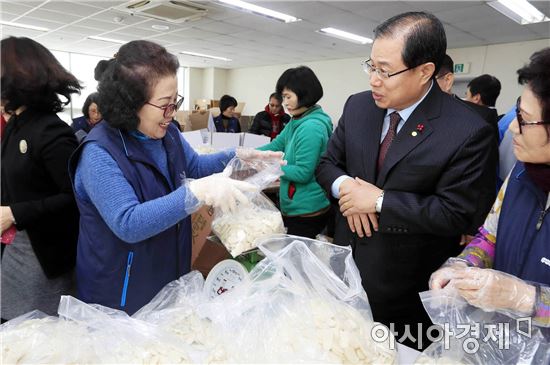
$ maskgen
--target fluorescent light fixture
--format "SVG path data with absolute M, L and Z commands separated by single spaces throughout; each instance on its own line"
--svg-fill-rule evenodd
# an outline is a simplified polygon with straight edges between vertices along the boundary
M 4 21 L 0 21 L 0 24 L 4 25 L 9 26 L 20 28 L 35 30 L 40 31 L 49 31 L 49 29 L 48 28 L 31 25 L 21 23 Z
M 185 55 L 195 56 L 196 57 L 206 58 L 224 61 L 232 61 L 231 59 L 223 57 L 209 55 L 193 52 L 183 51 L 178 52 Z
M 108 38 L 97 36 L 88 36 L 87 38 L 89 39 L 113 43 L 124 44 L 128 42 L 116 39 Z
M 262 15 L 278 20 L 284 21 L 285 23 L 289 23 L 294 22 L 302 20 L 295 17 L 256 5 L 239 0 L 219 0 L 220 2 L 245 10 L 249 11 L 256 14 Z
M 506 16 L 520 24 L 524 25 L 543 22 L 550 21 L 550 18 L 541 12 L 526 0 L 499 0 L 488 2 L 487 4 Z
M 331 36 L 348 41 L 361 44 L 366 44 L 373 43 L 372 39 L 344 31 L 334 28 L 329 27 L 327 28 L 323 28 L 317 31 L 317 32 Z

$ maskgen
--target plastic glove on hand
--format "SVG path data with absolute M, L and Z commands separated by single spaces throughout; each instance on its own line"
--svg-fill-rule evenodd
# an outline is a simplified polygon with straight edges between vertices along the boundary
M 446 287 L 452 279 L 455 279 L 459 273 L 468 267 L 466 263 L 460 260 L 454 258 L 450 258 L 436 271 L 430 276 L 429 283 L 429 288 L 433 290 L 442 289 Z
M 236 148 L 236 157 L 240 159 L 245 161 L 250 160 L 280 160 L 280 165 L 286 165 L 286 161 L 282 159 L 284 158 L 284 153 L 279 151 L 261 151 L 249 148 Z
M 535 287 L 512 275 L 491 269 L 483 269 L 471 267 L 461 271 L 460 276 L 453 281 L 453 286 L 458 290 L 459 294 L 471 304 L 486 311 L 493 311 L 498 310 L 517 315 L 531 315 L 533 310 L 536 296 L 536 289 Z
M 231 173 L 231 169 L 226 169 L 224 172 L 211 175 L 200 179 L 194 180 L 189 183 L 189 187 L 192 193 L 202 202 L 224 212 L 236 210 L 238 202 L 242 204 L 249 204 L 249 198 L 243 193 L 248 192 L 258 192 L 258 187 L 246 182 L 232 179 L 228 177 Z

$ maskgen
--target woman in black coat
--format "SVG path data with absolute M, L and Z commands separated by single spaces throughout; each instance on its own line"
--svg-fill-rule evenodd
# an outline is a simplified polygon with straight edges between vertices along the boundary
M 1 273 L 2 299 L 1 312 L 3 319 L 10 319 L 35 309 L 51 314 L 56 314 L 60 295 L 74 293 L 74 269 L 79 217 L 68 173 L 68 159 L 78 144 L 71 128 L 56 115 L 70 100 L 71 93 L 80 92 L 81 86 L 76 78 L 61 66 L 52 54 L 44 47 L 31 39 L 11 37 L 1 40 L 2 67 L 1 82 L 1 101 L 2 111 L 9 119 L 2 137 L 1 156 L 1 188 L 0 227 L 5 248 L 2 258 Z M 68 100 L 62 103 L 59 94 Z

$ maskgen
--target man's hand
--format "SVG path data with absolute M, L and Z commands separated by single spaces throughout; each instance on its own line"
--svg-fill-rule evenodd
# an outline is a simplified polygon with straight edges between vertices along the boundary
M 355 233 L 362 238 L 366 235 L 368 237 L 372 236 L 373 231 L 378 231 L 378 219 L 376 215 L 372 213 L 370 214 L 359 214 L 351 215 L 346 217 L 351 231 Z
M 0 232 L 3 232 L 9 228 L 14 222 L 14 218 L 10 207 L 8 206 L 1 206 L 0 209 Z
M 364 181 L 359 178 L 355 178 L 354 183 L 348 182 L 352 179 L 348 179 L 343 182 L 340 187 L 340 198 L 339 202 L 340 210 L 345 217 L 346 217 L 358 214 L 372 214 L 376 213 L 375 207 L 377 198 L 382 193 L 382 189 L 380 189 L 374 185 Z
M 347 219 L 350 230 L 355 233 L 361 238 L 365 236 L 370 237 L 372 236 L 373 230 L 378 232 L 378 219 L 375 213 L 360 213 L 345 215 Z M 357 190 L 361 189 L 362 183 L 369 184 L 361 180 L 349 178 L 342 182 L 339 189 L 340 198 L 347 196 L 348 198 Z

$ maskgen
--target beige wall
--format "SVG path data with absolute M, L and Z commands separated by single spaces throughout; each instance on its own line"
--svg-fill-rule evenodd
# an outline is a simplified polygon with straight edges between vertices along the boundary
M 186 98 L 185 109 L 188 110 L 193 108 L 195 100 L 204 98 L 203 88 L 204 70 L 199 68 L 188 68 L 188 74 L 186 78 L 188 81 L 187 85 L 189 89 L 185 91 L 186 93 Z
M 252 115 L 262 110 L 267 103 L 268 96 L 274 91 L 277 79 L 286 69 L 300 65 L 293 63 L 288 64 L 227 70 L 219 69 L 192 69 L 190 78 L 191 90 L 191 100 L 198 98 L 219 98 L 222 94 L 227 93 L 233 96 L 239 101 L 247 102 L 243 114 Z M 520 92 L 521 88 L 517 83 L 516 70 L 528 61 L 530 55 L 537 50 L 550 46 L 550 38 L 536 41 L 492 45 L 486 46 L 455 49 L 449 49 L 449 53 L 456 63 L 470 63 L 470 72 L 466 75 L 459 77 L 468 79 L 486 73 L 496 76 L 502 82 L 502 92 L 497 101 L 497 108 L 500 113 L 504 113 L 512 106 Z M 324 97 L 320 100 L 320 104 L 333 119 L 334 125 L 340 116 L 345 101 L 352 94 L 369 89 L 368 78 L 362 69 L 360 63 L 370 54 L 370 47 L 365 47 L 365 57 L 307 62 L 306 65 L 313 69 L 323 85 L 324 91 Z
M 471 62 L 471 68 L 468 76 L 474 77 L 485 73 L 490 74 L 496 77 L 500 80 L 502 87 L 501 93 L 497 101 L 496 107 L 500 114 L 504 113 L 512 107 L 521 92 L 522 86 L 518 85 L 516 71 L 529 61 L 531 54 L 538 50 L 550 46 L 550 39 L 533 41 L 501 44 L 480 47 L 476 47 L 456 49 L 450 49 L 449 54 L 456 63 Z

